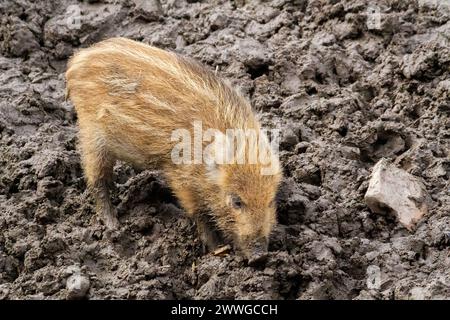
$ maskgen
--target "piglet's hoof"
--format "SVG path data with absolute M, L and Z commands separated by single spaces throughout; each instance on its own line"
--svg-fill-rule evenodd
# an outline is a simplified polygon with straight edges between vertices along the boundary
M 113 230 L 118 230 L 120 226 L 120 223 L 117 217 L 117 214 L 104 214 L 103 216 L 103 220 L 104 224 L 108 230 L 115 231 Z

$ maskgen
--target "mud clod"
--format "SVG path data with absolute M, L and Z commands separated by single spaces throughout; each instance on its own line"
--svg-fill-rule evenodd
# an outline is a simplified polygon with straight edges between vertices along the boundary
M 90 282 L 88 278 L 87 277 L 80 274 L 75 274 L 73 275 L 72 275 L 67 279 L 66 284 L 67 294 L 69 299 L 80 299 L 86 296 L 90 286 Z
M 365 195 L 365 201 L 372 211 L 378 213 L 388 213 L 395 214 L 401 224 L 405 226 L 408 230 L 412 230 L 428 211 L 428 207 L 429 197 L 422 183 L 413 176 L 387 162 L 386 159 L 381 159 L 374 167 L 368 189 Z

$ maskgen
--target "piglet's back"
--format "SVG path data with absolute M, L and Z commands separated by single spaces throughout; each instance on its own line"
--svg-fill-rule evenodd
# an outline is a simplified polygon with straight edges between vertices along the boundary
M 67 84 L 67 94 L 75 105 L 79 118 L 83 118 L 112 121 L 115 126 L 130 125 L 147 130 L 157 129 L 160 134 L 167 134 L 175 128 L 190 127 L 193 120 L 201 120 L 205 126 L 220 129 L 228 127 L 247 127 L 254 119 L 249 104 L 239 95 L 213 73 L 195 62 L 173 53 L 123 38 L 114 38 L 99 43 L 74 55 L 69 62 L 66 74 Z

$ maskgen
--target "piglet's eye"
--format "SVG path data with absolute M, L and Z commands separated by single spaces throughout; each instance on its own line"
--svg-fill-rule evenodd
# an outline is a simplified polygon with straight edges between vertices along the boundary
M 236 209 L 239 209 L 243 207 L 244 205 L 241 198 L 240 197 L 236 195 L 232 195 L 231 198 L 231 206 Z

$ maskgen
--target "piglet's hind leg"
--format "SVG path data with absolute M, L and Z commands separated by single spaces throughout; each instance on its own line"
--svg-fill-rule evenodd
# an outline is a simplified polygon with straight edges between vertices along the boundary
M 96 211 L 102 219 L 106 227 L 111 230 L 116 230 L 119 226 L 119 222 L 116 211 L 111 202 L 110 195 L 110 188 L 112 185 L 112 177 L 114 161 L 113 157 L 107 152 L 105 140 L 103 139 L 99 130 L 87 129 L 83 130 L 81 126 L 80 138 L 82 155 L 82 160 L 85 174 L 90 191 L 94 195 L 96 204 Z

